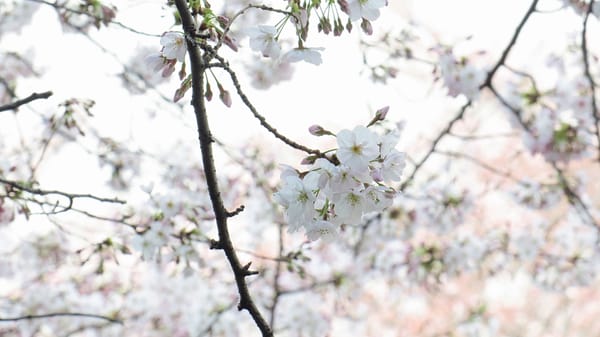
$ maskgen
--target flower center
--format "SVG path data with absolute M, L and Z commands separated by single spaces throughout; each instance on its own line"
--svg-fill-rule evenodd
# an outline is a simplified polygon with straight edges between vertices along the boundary
M 360 155 L 362 154 L 362 147 L 359 145 L 356 144 L 351 147 L 351 152 L 355 154 Z

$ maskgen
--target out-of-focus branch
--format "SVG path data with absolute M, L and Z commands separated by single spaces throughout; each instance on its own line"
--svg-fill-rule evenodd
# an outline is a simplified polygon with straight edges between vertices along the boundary
M 477 158 L 472 156 L 465 153 L 456 152 L 452 151 L 435 151 L 435 153 L 446 156 L 456 158 L 463 159 L 469 161 L 478 166 L 486 170 L 504 178 L 508 179 L 520 184 L 525 184 L 521 180 L 513 176 L 509 171 L 505 171 L 498 169 L 495 167 L 482 161 Z
M 505 62 L 511 50 L 514 46 L 525 24 L 533 13 L 539 0 L 533 0 L 526 13 L 516 28 L 512 38 L 504 49 L 499 59 L 488 73 L 485 80 L 480 87 L 480 89 L 489 88 L 498 98 L 499 96 L 492 86 L 492 80 L 498 70 Z M 463 105 L 459 112 L 448 124 L 434 140 L 431 147 L 424 157 L 417 163 L 415 168 L 401 186 L 399 190 L 404 190 L 412 181 L 419 170 L 437 148 L 438 144 L 446 135 L 450 133 L 454 124 L 462 119 L 467 108 L 471 105 L 471 101 L 469 101 L 464 105 Z M 511 105 L 505 104 L 508 108 Z
M 11 110 L 15 110 L 19 107 L 26 104 L 39 99 L 46 99 L 50 97 L 53 93 L 50 91 L 46 91 L 48 92 L 38 93 L 33 93 L 29 96 L 23 99 L 15 101 L 11 103 L 1 106 L 0 107 L 0 112 L 2 111 Z
M 539 0 L 533 0 L 528 10 L 523 18 L 516 28 L 514 33 L 508 45 L 507 45 L 502 53 L 500 58 L 493 68 L 489 71 L 486 79 L 480 88 L 489 87 L 495 74 L 500 67 L 505 63 L 506 59 L 512 48 L 515 44 L 525 24 L 528 20 L 532 13 L 535 12 L 535 9 Z
M 552 163 L 552 166 L 557 174 L 562 188 L 563 192 L 567 198 L 568 202 L 577 210 L 583 213 L 588 220 L 589 224 L 593 225 L 596 229 L 600 229 L 593 216 L 586 205 L 578 194 L 573 190 L 565 177 L 563 171 L 555 164 L 557 163 Z M 596 240 L 600 242 L 600 237 Z
M 231 26 L 236 19 L 243 14 L 249 9 L 252 8 L 279 13 L 296 18 L 298 20 L 295 14 L 291 12 L 270 7 L 265 5 L 261 5 L 249 4 L 236 13 L 233 17 L 231 17 L 228 23 L 224 29 L 219 39 L 215 45 L 214 50 L 217 51 L 222 45 L 225 39 L 231 28 Z
M 596 135 L 598 150 L 598 160 L 600 160 L 600 117 L 598 114 L 598 109 L 595 94 L 596 87 L 595 82 L 591 74 L 590 69 L 589 58 L 589 54 L 587 46 L 587 25 L 588 19 L 592 11 L 593 6 L 590 4 L 584 20 L 583 24 L 581 40 L 582 39 L 581 45 L 585 76 L 588 81 L 588 84 L 590 88 L 591 95 L 592 114 L 594 121 L 595 137 Z
M 174 0 L 181 19 L 185 34 L 192 75 L 192 103 L 195 113 L 203 165 L 209 194 L 217 226 L 219 240 L 212 242 L 211 248 L 223 250 L 232 269 L 240 297 L 238 308 L 240 310 L 246 309 L 249 313 L 264 337 L 273 337 L 273 331 L 258 309 L 251 296 L 246 281 L 246 277 L 257 273 L 250 271 L 250 264 L 242 265 L 240 262 L 231 240 L 227 222 L 229 215 L 223 204 L 218 183 L 212 149 L 212 137 L 209 125 L 205 101 L 204 74 L 207 69 L 207 65 L 215 54 L 211 52 L 202 53 L 195 39 L 196 25 L 185 0 Z
M 100 197 L 90 194 L 81 194 L 69 193 L 61 191 L 55 190 L 44 190 L 27 186 L 21 183 L 5 179 L 0 176 L 0 183 L 6 185 L 15 190 L 20 191 L 24 191 L 32 194 L 41 195 L 59 195 L 68 199 L 69 201 L 69 207 L 72 206 L 75 199 L 86 198 L 91 199 L 102 202 L 125 204 L 126 201 L 115 198 L 108 198 Z
M 82 317 L 100 319 L 105 320 L 112 323 L 119 324 L 123 325 L 123 321 L 109 317 L 100 315 L 93 314 L 79 313 L 60 312 L 56 313 L 52 313 L 35 315 L 27 315 L 15 317 L 7 318 L 0 317 L 0 322 L 11 322 L 25 320 L 41 319 L 45 318 L 58 317 Z
M 437 148 L 440 142 L 446 135 L 450 133 L 455 123 L 462 119 L 464 115 L 467 108 L 471 105 L 471 101 L 467 101 L 461 108 L 459 112 L 447 125 L 434 140 L 429 150 L 426 154 L 416 165 L 414 169 L 408 177 L 402 184 L 399 190 L 403 191 L 412 181 L 419 170 Z
M 58 11 L 61 10 L 75 14 L 82 15 L 95 19 L 102 19 L 95 16 L 87 12 L 81 11 L 67 7 L 67 6 L 59 4 L 58 2 L 52 2 L 44 0 L 27 0 L 29 1 L 43 4 L 48 5 L 54 8 Z M 108 22 L 110 23 L 132 32 L 137 34 L 154 37 L 160 37 L 160 34 L 153 34 L 140 31 L 126 25 L 118 21 L 112 19 Z

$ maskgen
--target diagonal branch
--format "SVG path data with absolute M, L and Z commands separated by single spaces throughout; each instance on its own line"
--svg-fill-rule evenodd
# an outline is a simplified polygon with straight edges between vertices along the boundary
M 1 106 L 0 107 L 0 113 L 1 111 L 12 110 L 17 110 L 17 108 L 21 106 L 29 103 L 36 100 L 41 99 L 46 99 L 50 97 L 53 93 L 50 91 L 46 91 L 48 92 L 38 93 L 33 93 L 29 96 L 23 99 Z
M 261 115 L 248 98 L 244 92 L 238 79 L 236 74 L 229 66 L 222 57 L 215 55 L 213 56 L 220 61 L 219 67 L 224 69 L 229 74 L 238 95 L 256 119 L 258 119 L 261 125 L 277 138 L 289 146 L 296 149 L 318 157 L 327 158 L 324 154 L 317 150 L 309 148 L 290 139 L 279 132 L 276 128 L 269 124 L 265 117 Z
M 525 24 L 528 20 L 535 9 L 539 0 L 533 0 L 526 13 L 516 28 L 512 38 L 504 49 L 499 59 L 488 73 L 486 79 L 480 87 L 480 89 L 489 88 L 496 96 L 500 98 L 498 94 L 492 86 L 492 81 L 496 73 L 501 66 L 503 66 L 511 50 L 515 44 Z M 460 110 L 458 114 L 452 119 L 446 127 L 435 139 L 430 149 L 424 157 L 417 163 L 415 168 L 407 179 L 400 187 L 400 190 L 404 190 L 412 181 L 418 171 L 431 155 L 431 154 L 435 152 L 439 143 L 446 135 L 450 133 L 453 126 L 456 122 L 462 119 L 467 108 L 471 105 L 471 101 L 468 101 Z M 510 107 L 506 102 L 502 102 L 509 107 Z M 511 110 L 516 113 L 514 109 Z
M 539 0 L 533 0 L 528 10 L 521 21 L 516 28 L 514 33 L 508 45 L 507 45 L 502 53 L 500 58 L 492 69 L 489 71 L 486 79 L 480 88 L 488 87 L 491 86 L 492 80 L 495 74 L 498 70 L 505 62 L 508 55 L 512 48 L 515 44 L 525 24 L 528 20 L 532 13 L 535 12 L 535 9 Z
M 232 269 L 240 297 L 239 310 L 247 309 L 263 336 L 272 337 L 273 333 L 271 328 L 258 309 L 251 296 L 246 281 L 246 277 L 256 273 L 249 270 L 250 264 L 242 266 L 232 243 L 227 223 L 228 213 L 224 207 L 217 181 L 216 169 L 212 151 L 212 144 L 213 140 L 209 126 L 204 95 L 204 74 L 207 69 L 207 64 L 214 55 L 213 53 L 202 54 L 200 49 L 194 39 L 196 28 L 195 22 L 188 8 L 185 0 L 175 0 L 176 7 L 180 15 L 185 33 L 192 75 L 192 103 L 196 118 L 200 147 L 207 185 L 217 226 L 219 240 L 211 243 L 212 248 L 223 250 Z
M 462 119 L 465 113 L 467 108 L 471 105 L 471 101 L 469 101 L 462 106 L 459 112 L 448 124 L 436 138 L 433 142 L 431 148 L 426 154 L 416 165 L 414 169 L 407 179 L 404 181 L 400 187 L 400 190 L 403 191 L 410 184 L 421 167 L 436 150 L 440 142 L 444 137 L 450 133 L 455 123 Z

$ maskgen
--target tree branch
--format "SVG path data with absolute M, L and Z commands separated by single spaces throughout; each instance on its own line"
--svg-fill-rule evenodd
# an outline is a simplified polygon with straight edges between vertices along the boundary
M 468 102 L 462 106 L 458 114 L 453 118 L 439 135 L 434 140 L 430 149 L 422 159 L 416 164 L 415 168 L 404 182 L 400 187 L 401 192 L 410 184 L 421 167 L 426 162 L 433 152 L 435 152 L 439 143 L 442 139 L 445 136 L 451 132 L 451 130 L 455 123 L 462 119 L 467 108 L 471 105 L 471 101 Z
M 89 194 L 74 194 L 60 191 L 56 190 L 44 190 L 27 186 L 17 182 L 4 179 L 5 178 L 0 177 L 0 183 L 4 184 L 14 189 L 28 192 L 32 194 L 41 195 L 59 195 L 64 197 L 69 200 L 69 209 L 75 199 L 84 198 L 92 199 L 96 201 L 123 204 L 127 202 L 116 198 L 108 198 L 100 197 Z
M 194 39 L 196 28 L 194 20 L 188 8 L 185 0 L 175 0 L 176 7 L 180 15 L 185 33 L 191 68 L 192 78 L 192 103 L 196 117 L 200 147 L 207 185 L 217 225 L 219 240 L 216 247 L 223 250 L 232 269 L 240 297 L 239 310 L 247 309 L 263 336 L 272 337 L 273 333 L 271 328 L 258 309 L 249 292 L 246 281 L 246 277 L 252 274 L 248 265 L 242 266 L 239 260 L 230 237 L 227 224 L 228 214 L 223 204 L 217 180 L 216 170 L 212 150 L 212 144 L 213 140 L 209 126 L 204 94 L 204 74 L 207 68 L 206 66 L 215 53 L 205 52 L 203 56 Z
M 522 29 L 532 13 L 534 12 L 537 4 L 539 0 L 534 0 L 531 4 L 528 10 L 523 18 L 516 28 L 514 33 L 508 45 L 507 45 L 502 53 L 500 58 L 491 71 L 488 72 L 488 75 L 484 83 L 479 87 L 482 88 L 491 86 L 492 80 L 494 76 L 497 71 L 504 63 L 510 51 L 515 44 L 519 35 L 520 35 Z
M 46 99 L 50 97 L 53 93 L 50 91 L 46 91 L 48 92 L 38 93 L 33 93 L 29 96 L 23 99 L 1 106 L 0 107 L 0 113 L 1 111 L 12 110 L 17 110 L 17 108 L 21 106 L 29 103 L 35 100 L 42 99 Z
M 582 47 L 582 55 L 584 63 L 584 68 L 585 76 L 588 81 L 590 87 L 591 95 L 592 114 L 594 121 L 595 137 L 596 135 L 598 150 L 598 160 L 600 160 L 600 116 L 598 115 L 598 111 L 595 93 L 596 86 L 590 71 L 589 56 L 587 45 L 587 22 L 593 8 L 592 4 L 590 4 L 584 20 L 583 23 L 581 49 Z
M 508 44 L 503 51 L 499 59 L 493 67 L 488 73 L 486 78 L 480 88 L 481 89 L 488 87 L 499 99 L 499 95 L 492 86 L 492 80 L 499 68 L 503 65 L 509 53 L 516 42 L 525 24 L 534 11 L 539 0 L 533 0 L 531 4 L 523 18 L 516 28 L 512 37 Z M 415 168 L 405 182 L 401 185 L 400 190 L 404 190 L 412 181 L 418 171 L 434 151 L 435 153 L 437 146 L 444 136 L 450 133 L 453 125 L 463 117 L 466 109 L 471 105 L 471 101 L 468 101 L 461 109 L 455 118 L 451 120 L 447 126 L 435 139 L 430 149 L 424 157 L 417 163 Z M 503 104 L 510 108 L 516 114 L 516 110 L 503 100 L 501 100 Z
M 4 318 L 0 317 L 0 322 L 11 322 L 25 320 L 41 319 L 45 318 L 58 317 L 83 317 L 99 319 L 105 320 L 109 322 L 123 325 L 123 321 L 105 316 L 93 314 L 79 313 L 59 312 L 57 313 L 53 313 L 34 315 L 27 315 L 16 317 L 8 318 Z
M 223 68 L 229 75 L 233 83 L 237 93 L 243 102 L 251 112 L 255 118 L 259 120 L 260 124 L 278 139 L 291 147 L 304 152 L 315 155 L 318 157 L 329 159 L 324 154 L 317 150 L 306 147 L 288 138 L 279 132 L 276 128 L 269 124 L 264 116 L 262 116 L 250 101 L 244 92 L 238 79 L 236 73 L 232 70 L 224 59 L 217 55 L 213 56 L 220 61 L 220 68 Z

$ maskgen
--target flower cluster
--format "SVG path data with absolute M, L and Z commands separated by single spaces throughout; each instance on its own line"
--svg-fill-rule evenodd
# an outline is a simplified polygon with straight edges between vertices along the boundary
M 540 153 L 549 161 L 567 161 L 581 156 L 586 154 L 587 146 L 590 142 L 589 135 L 582 129 L 580 120 L 573 116 L 572 111 L 564 111 L 560 113 L 546 108 L 541 108 L 534 118 L 531 122 L 530 130 L 531 132 L 525 135 L 525 145 L 534 153 Z
M 285 25 L 280 23 L 276 26 L 262 25 L 248 29 L 247 34 L 250 39 L 249 44 L 252 50 L 260 52 L 265 57 L 269 57 L 285 63 L 304 61 L 316 65 L 322 64 L 321 51 L 325 48 L 309 48 L 304 46 L 309 25 L 311 10 L 315 12 L 319 18 L 318 30 L 328 35 L 332 30 L 335 36 L 341 35 L 344 29 L 351 31 L 353 21 L 362 20 L 360 28 L 368 34 L 372 34 L 372 27 L 370 22 L 380 17 L 380 8 L 387 6 L 387 0 L 340 0 L 338 3 L 342 12 L 347 13 L 348 19 L 345 26 L 336 11 L 331 11 L 328 7 L 325 11 L 313 2 L 306 2 L 301 5 L 297 3 L 290 6 L 291 12 L 295 14 L 290 21 L 294 23 L 298 42 L 297 47 L 283 53 L 279 41 L 279 37 Z
M 321 239 L 332 240 L 336 235 L 341 224 L 351 225 L 360 223 L 364 214 L 371 212 L 380 212 L 391 205 L 396 192 L 389 184 L 399 181 L 405 164 L 405 154 L 395 149 L 400 135 L 400 127 L 380 135 L 363 126 L 358 126 L 351 130 L 342 130 L 336 135 L 338 147 L 334 156 L 314 160 L 313 167 L 306 172 L 299 172 L 289 166 L 281 173 L 282 186 L 274 196 L 275 200 L 284 207 L 290 231 L 295 231 L 303 227 L 309 240 Z M 319 127 L 313 127 L 313 134 L 333 134 Z
M 448 95 L 456 98 L 459 94 L 463 94 L 470 100 L 474 100 L 479 96 L 480 87 L 485 80 L 485 72 L 481 69 L 476 68 L 472 63 L 469 63 L 467 59 L 463 58 L 461 60 L 457 60 L 451 50 L 445 50 L 440 53 L 439 62 L 439 67 L 444 84 L 448 89 Z

